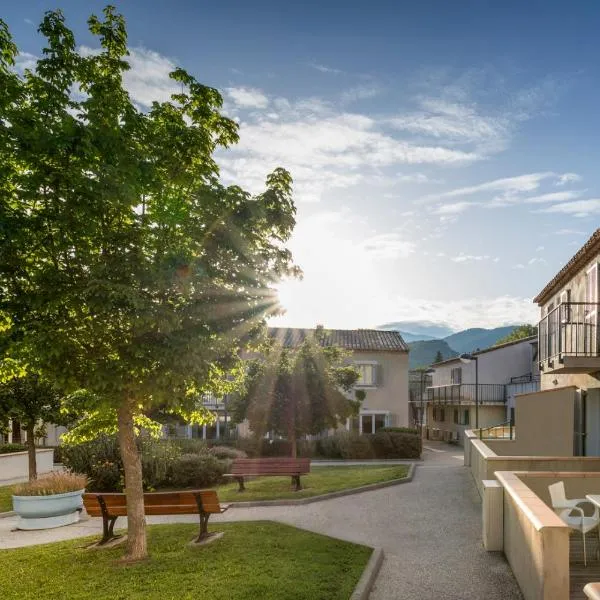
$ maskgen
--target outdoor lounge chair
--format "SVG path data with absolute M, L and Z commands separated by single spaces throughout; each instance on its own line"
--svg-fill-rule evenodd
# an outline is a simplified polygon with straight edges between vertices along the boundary
M 599 507 L 594 505 L 594 513 L 590 516 L 586 516 L 582 508 L 577 505 L 582 504 L 592 504 L 588 499 L 566 499 L 564 483 L 565 482 L 561 481 L 549 486 L 549 490 L 551 498 L 552 507 L 556 514 L 573 530 L 582 532 L 584 555 L 584 565 L 587 566 L 586 543 L 586 533 L 598 527 L 600 520 Z M 600 529 L 599 531 L 599 548 L 600 546 Z M 578 515 L 573 515 L 574 511 Z

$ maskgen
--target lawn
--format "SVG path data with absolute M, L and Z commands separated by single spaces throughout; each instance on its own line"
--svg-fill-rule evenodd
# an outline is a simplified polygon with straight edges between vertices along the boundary
M 13 487 L 12 485 L 10 486 L 0 486 L 0 513 L 10 511 L 12 511 L 12 497 L 11 499 Z
M 327 493 L 405 477 L 409 468 L 405 465 L 394 465 L 392 466 L 354 466 L 312 467 L 311 473 L 301 478 L 303 489 L 297 492 L 291 490 L 291 477 L 264 477 L 245 481 L 246 492 L 238 493 L 238 485 L 235 481 L 218 487 L 219 499 L 224 502 L 303 498 Z
M 228 600 L 278 599 L 296 600 L 348 600 L 371 554 L 370 548 L 342 541 L 271 522 L 212 524 L 211 531 L 225 531 L 224 537 L 206 546 L 190 548 L 187 544 L 198 530 L 194 525 L 156 525 L 148 528 L 151 560 L 126 567 L 115 562 L 123 553 L 123 547 L 104 550 L 87 550 L 82 547 L 90 542 L 89 538 L 18 549 L 0 551 L 0 571 L 11 576 L 0 578 L 0 597 L 4 600 L 63 600 L 95 600 L 99 598 L 159 600 L 182 599 Z

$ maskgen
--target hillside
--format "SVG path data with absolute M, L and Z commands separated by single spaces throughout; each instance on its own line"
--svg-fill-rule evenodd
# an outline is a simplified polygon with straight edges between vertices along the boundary
M 405 342 L 408 343 L 416 341 L 433 340 L 440 339 L 433 336 L 422 334 L 418 334 L 401 330 L 398 330 Z
M 451 348 L 444 340 L 428 340 L 424 341 L 415 341 L 408 344 L 410 350 L 409 357 L 409 369 L 428 366 L 434 362 L 437 352 L 440 351 L 444 360 L 459 354 Z
M 409 333 L 410 336 L 418 336 L 416 339 L 422 340 L 427 339 L 442 339 L 453 333 L 454 330 L 443 324 L 426 321 L 402 321 L 400 322 L 391 322 L 378 326 L 377 329 L 386 330 L 392 330 Z
M 492 346 L 500 339 L 511 333 L 517 326 L 505 326 L 492 329 L 474 328 L 455 333 L 444 338 L 449 347 L 453 349 L 458 353 L 462 353 L 475 351 L 479 349 L 484 349 Z

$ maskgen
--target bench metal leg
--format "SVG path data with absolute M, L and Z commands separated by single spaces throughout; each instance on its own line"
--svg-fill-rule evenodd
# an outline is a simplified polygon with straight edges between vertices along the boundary
M 235 478 L 237 479 L 239 485 L 238 492 L 242 492 L 245 491 L 244 481 L 244 477 L 239 477 Z
M 110 516 L 105 502 L 103 497 L 98 497 L 98 501 L 100 505 L 102 513 L 103 523 L 103 536 L 97 545 L 103 545 L 116 538 L 121 537 L 120 535 L 114 535 L 114 526 L 116 522 L 117 518 L 116 516 Z
M 300 475 L 293 475 L 292 478 L 292 482 L 294 486 L 294 491 L 299 491 L 302 489 L 300 479 Z

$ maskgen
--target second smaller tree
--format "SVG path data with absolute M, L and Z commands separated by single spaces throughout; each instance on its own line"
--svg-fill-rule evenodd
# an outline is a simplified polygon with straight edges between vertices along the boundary
M 260 358 L 249 361 L 244 390 L 233 403 L 233 417 L 240 422 L 247 418 L 251 429 L 259 438 L 270 432 L 287 437 L 291 447 L 291 457 L 297 457 L 297 439 L 304 435 L 317 434 L 323 430 L 336 427 L 348 417 L 357 413 L 364 394 L 357 393 L 353 398 L 349 395 L 360 374 L 348 361 L 349 353 L 340 348 L 324 346 L 320 343 L 327 332 L 318 329 L 294 347 L 287 347 L 278 341 L 271 341 L 261 354 Z

